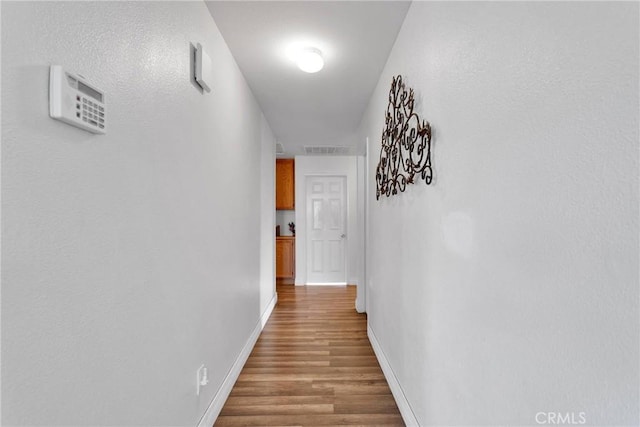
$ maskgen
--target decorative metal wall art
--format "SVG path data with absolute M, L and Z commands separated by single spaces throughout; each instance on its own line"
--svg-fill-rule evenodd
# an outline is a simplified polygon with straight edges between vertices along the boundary
M 417 175 L 429 185 L 432 180 L 431 155 L 431 125 L 425 120 L 421 121 L 418 115 L 414 112 L 414 92 L 411 88 L 407 91 L 401 76 L 399 75 L 393 78 L 389 95 L 389 103 L 387 107 L 385 119 L 385 128 L 382 134 L 382 143 L 379 161 L 376 171 L 376 198 L 379 199 L 381 195 L 389 196 L 404 192 L 407 184 L 414 184 Z

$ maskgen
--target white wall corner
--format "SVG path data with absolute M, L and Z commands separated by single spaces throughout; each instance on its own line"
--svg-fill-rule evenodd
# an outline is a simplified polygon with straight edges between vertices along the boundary
M 409 427 L 414 426 L 420 426 L 399 382 L 394 373 L 370 325 L 367 325 L 367 333 L 377 359 L 382 369 L 384 375 L 387 381 L 405 424 Z
M 278 295 L 274 291 L 274 296 L 261 316 L 257 324 L 237 358 L 198 424 L 198 427 L 209 427 L 213 426 L 247 360 L 258 338 L 274 309 L 278 299 Z
M 349 283 L 351 285 L 355 285 L 357 290 L 355 302 L 355 308 L 358 313 L 365 313 L 366 311 L 365 303 L 365 299 L 363 291 L 364 286 L 360 280 L 350 280 Z

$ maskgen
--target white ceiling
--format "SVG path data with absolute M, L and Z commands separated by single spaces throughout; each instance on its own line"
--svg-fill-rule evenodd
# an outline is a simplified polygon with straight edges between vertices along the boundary
M 207 6 L 260 105 L 279 142 L 283 144 L 288 156 L 303 154 L 305 145 L 349 145 L 359 152 L 361 147 L 354 135 L 407 12 L 410 2 L 402 1 L 208 1 Z M 309 45 L 319 48 L 323 53 L 325 64 L 324 69 L 314 75 L 301 72 L 289 56 L 291 49 Z

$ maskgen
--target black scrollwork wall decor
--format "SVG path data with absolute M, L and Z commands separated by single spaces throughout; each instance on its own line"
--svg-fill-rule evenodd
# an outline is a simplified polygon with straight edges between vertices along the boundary
M 415 183 L 417 177 L 425 181 L 428 186 L 432 180 L 431 153 L 431 125 L 425 120 L 421 121 L 419 117 L 414 111 L 414 92 L 411 88 L 407 90 L 401 76 L 399 75 L 393 78 L 389 95 L 389 101 L 386 112 L 385 121 L 385 128 L 382 134 L 382 143 L 379 161 L 376 171 L 376 198 L 379 199 L 381 195 L 389 196 L 404 192 L 407 184 Z

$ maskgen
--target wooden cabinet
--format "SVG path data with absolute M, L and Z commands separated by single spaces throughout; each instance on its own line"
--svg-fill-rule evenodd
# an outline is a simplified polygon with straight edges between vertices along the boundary
M 276 237 L 276 278 L 294 279 L 295 275 L 295 236 L 282 236 L 280 237 Z
M 276 210 L 295 210 L 295 179 L 294 175 L 295 171 L 294 159 L 276 159 L 276 198 L 275 202 Z M 295 236 L 278 236 L 276 239 L 276 278 L 283 279 L 293 279 L 295 276 Z
M 295 173 L 294 159 L 276 159 L 276 200 L 275 204 L 277 210 L 295 210 L 295 184 L 294 171 Z

